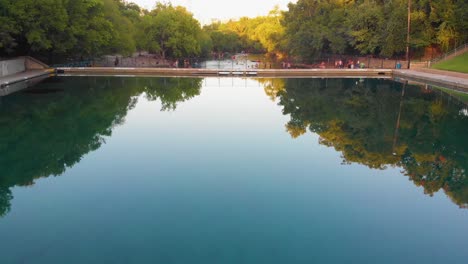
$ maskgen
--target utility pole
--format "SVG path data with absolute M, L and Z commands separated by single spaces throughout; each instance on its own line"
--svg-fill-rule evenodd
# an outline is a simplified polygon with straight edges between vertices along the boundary
M 410 38 L 411 20 L 411 0 L 408 0 L 408 13 L 407 17 L 408 21 L 407 24 L 407 40 L 406 53 L 407 69 L 410 69 Z

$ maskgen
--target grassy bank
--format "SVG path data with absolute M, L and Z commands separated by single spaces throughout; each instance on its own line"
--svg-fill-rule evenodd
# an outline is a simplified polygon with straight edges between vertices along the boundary
M 468 52 L 461 55 L 445 61 L 438 63 L 432 66 L 432 68 L 441 70 L 445 70 L 459 72 L 468 73 Z

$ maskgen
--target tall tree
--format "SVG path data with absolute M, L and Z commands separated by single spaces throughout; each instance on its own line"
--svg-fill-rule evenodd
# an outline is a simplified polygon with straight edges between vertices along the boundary
M 329 52 L 342 53 L 346 47 L 346 42 L 344 26 L 344 21 L 345 15 L 344 10 L 345 2 L 337 0 L 320 1 L 310 0 L 300 0 L 295 4 L 290 3 L 288 6 L 289 10 L 284 13 L 284 24 L 286 35 L 288 42 L 288 49 L 290 53 L 307 59 L 311 59 L 323 52 Z
M 104 13 L 106 20 L 110 22 L 113 26 L 111 32 L 113 33 L 108 47 L 108 51 L 112 53 L 119 53 L 125 55 L 131 55 L 136 49 L 136 44 L 134 35 L 135 29 L 133 24 L 131 20 L 125 16 L 124 16 L 122 12 L 126 11 L 126 4 L 119 0 L 104 0 Z M 127 16 L 131 14 L 127 12 Z
M 16 20 L 12 16 L 11 12 L 12 4 L 9 0 L 0 0 L 0 55 L 2 50 L 6 53 L 12 53 L 17 45 L 17 41 L 15 39 L 15 35 L 19 34 L 20 30 L 19 26 Z
M 27 53 L 41 51 L 50 51 L 54 50 L 60 52 L 67 51 L 71 46 L 68 40 L 67 28 L 68 22 L 68 14 L 63 0 L 20 0 L 10 1 L 9 6 L 9 17 L 15 20 L 19 25 L 19 31 L 16 40 L 23 52 Z
M 347 17 L 347 25 L 349 26 L 349 30 L 348 34 L 351 36 L 350 43 L 363 54 L 373 54 L 380 50 L 383 42 L 381 31 L 383 31 L 384 22 L 384 18 L 382 6 L 374 4 L 374 1 L 365 1 L 362 4 L 353 6 L 348 12 Z
M 68 1 L 67 8 L 69 15 L 69 25 L 68 29 L 70 33 L 68 41 L 73 44 L 73 48 L 69 52 L 75 53 L 77 55 L 84 56 L 99 55 L 104 53 L 114 37 L 114 33 L 113 24 L 107 20 L 104 14 L 104 2 L 97 0 L 93 1 Z
M 141 47 L 149 51 L 158 53 L 161 58 L 172 57 L 186 57 L 199 55 L 201 51 L 200 41 L 202 37 L 200 23 L 192 17 L 194 16 L 184 8 L 179 6 L 175 7 L 170 4 L 164 4 L 158 3 L 155 9 L 148 15 L 144 17 L 140 26 L 141 30 L 139 36 L 141 39 Z

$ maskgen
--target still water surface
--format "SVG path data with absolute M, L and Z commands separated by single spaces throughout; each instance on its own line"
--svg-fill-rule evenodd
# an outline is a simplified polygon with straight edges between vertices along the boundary
M 327 79 L 222 79 L 69 77 L 49 80 L 27 91 L 2 98 L 0 104 L 0 263 L 384 263 L 468 263 L 468 218 L 468 114 L 466 104 L 437 91 L 385 80 Z

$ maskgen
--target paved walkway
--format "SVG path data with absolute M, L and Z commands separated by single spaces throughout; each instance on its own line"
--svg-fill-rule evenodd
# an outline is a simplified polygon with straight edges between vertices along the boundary
M 393 73 L 394 77 L 398 77 L 417 81 L 434 85 L 439 86 L 443 86 L 448 88 L 452 88 L 464 92 L 468 92 L 468 74 L 455 72 L 446 71 L 430 69 L 418 69 L 416 70 L 394 70 Z
M 450 71 L 440 70 L 434 69 L 423 68 L 419 69 L 414 69 L 417 71 L 434 74 L 436 74 L 448 76 L 452 76 L 452 77 L 468 79 L 468 73 L 463 73 Z
M 163 76 L 247 76 L 270 77 L 314 77 L 331 78 L 335 77 L 370 78 L 389 78 L 393 77 L 406 79 L 437 86 L 441 86 L 465 92 L 468 92 L 468 74 L 430 69 L 405 70 L 361 69 L 308 69 L 286 70 L 262 70 L 262 69 L 246 71 L 225 71 L 206 69 L 186 69 L 164 68 L 93 68 L 59 68 L 63 73 L 73 75 L 140 75 Z M 0 89 L 2 89 L 3 95 L 7 93 L 7 89 L 12 84 L 32 80 L 39 77 L 49 75 L 53 73 L 54 69 L 44 69 L 42 70 L 32 70 L 4 77 L 0 77 Z

